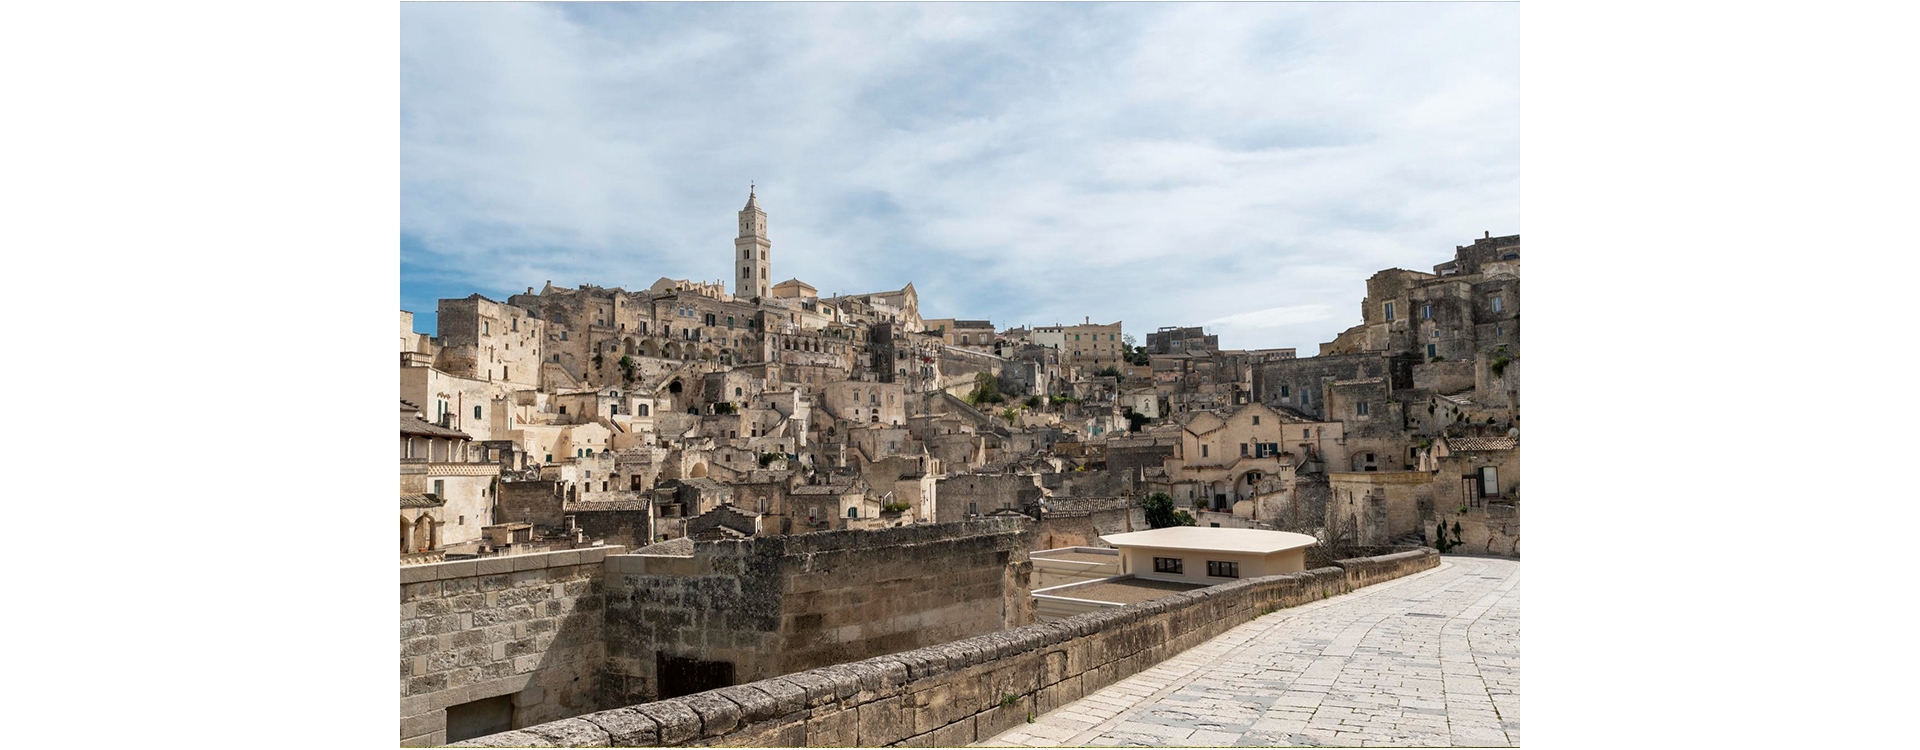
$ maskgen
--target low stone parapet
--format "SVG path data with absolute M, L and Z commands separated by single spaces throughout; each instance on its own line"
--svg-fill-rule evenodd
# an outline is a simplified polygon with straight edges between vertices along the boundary
M 1162 598 L 894 654 L 805 671 L 672 699 L 598 712 L 470 740 L 456 747 L 622 747 L 703 745 L 817 747 L 867 746 L 958 747 L 985 739 L 1148 668 L 1258 616 L 1438 566 L 1440 556 L 1432 549 L 1417 550 L 1338 561 L 1335 565 L 1297 573 L 1237 581 Z

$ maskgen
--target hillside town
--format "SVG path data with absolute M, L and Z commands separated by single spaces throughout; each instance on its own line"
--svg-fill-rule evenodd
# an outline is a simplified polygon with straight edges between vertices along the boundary
M 479 294 L 438 301 L 436 336 L 416 333 L 412 312 L 400 312 L 400 556 L 403 565 L 616 545 L 630 550 L 700 541 L 1014 518 L 1036 529 L 1033 550 L 1103 545 L 1100 535 L 1140 530 L 1144 505 L 1171 500 L 1179 523 L 1208 527 L 1284 530 L 1351 546 L 1419 545 L 1516 558 L 1519 550 L 1519 235 L 1475 237 L 1426 271 L 1390 268 L 1368 277 L 1358 323 L 1302 357 L 1293 349 L 1226 350 L 1199 326 L 1126 329 L 1123 321 L 1012 327 L 981 319 L 928 319 L 910 279 L 896 289 L 827 297 L 798 277 L 775 282 L 768 214 L 750 190 L 733 242 L 731 282 L 661 278 L 646 289 L 542 284 L 498 301 Z

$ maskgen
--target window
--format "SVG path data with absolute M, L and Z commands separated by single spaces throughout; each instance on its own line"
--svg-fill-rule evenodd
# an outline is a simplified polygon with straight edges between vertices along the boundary
M 1209 446 L 1204 444 L 1201 446 L 1202 452 L 1202 458 L 1208 457 L 1209 451 Z
M 490 322 L 483 321 L 483 334 L 490 334 Z
M 1240 446 L 1240 454 L 1244 457 L 1249 455 L 1249 448 L 1248 444 L 1242 443 Z
M 477 420 L 482 418 L 482 406 L 476 405 L 473 409 L 473 418 Z
M 1302 434 L 1302 438 L 1306 439 L 1310 438 L 1310 428 L 1303 428 Z
M 1480 468 L 1481 497 L 1500 497 L 1496 468 L 1489 466 Z
M 1356 403 L 1356 415 L 1361 416 L 1365 416 L 1369 414 L 1369 403 L 1364 401 Z
M 1260 424 L 1260 416 L 1252 416 L 1252 424 L 1256 426 Z
M 1154 572 L 1159 573 L 1183 574 L 1183 558 L 1175 558 L 1153 557 Z
M 1426 353 L 1430 360 L 1436 356 L 1436 344 L 1429 343 L 1426 347 Z
M 553 463 L 553 458 L 552 454 L 545 454 L 545 462 L 549 463 Z
M 849 507 L 847 511 L 847 517 L 851 519 L 852 518 L 858 518 L 859 511 L 858 507 Z
M 558 413 L 563 415 L 567 413 L 566 405 L 560 405 Z
M 1421 318 L 1426 319 L 1430 319 L 1433 317 L 1432 312 L 1432 304 L 1422 304 Z
M 1225 561 L 1207 561 L 1207 576 L 1214 577 L 1239 578 L 1237 562 Z
M 433 494 L 437 497 L 445 498 L 444 480 L 434 480 L 433 485 Z
M 564 341 L 568 339 L 568 332 L 564 330 L 561 331 L 560 339 Z M 557 362 L 557 356 L 555 360 Z
M 1394 303 L 1389 302 L 1384 304 L 1384 310 L 1385 320 L 1390 322 L 1395 319 L 1394 310 Z
M 1496 295 L 1489 298 L 1491 312 L 1498 313 L 1502 312 L 1504 308 L 1503 303 L 1503 297 Z
M 515 318 L 511 320 L 512 330 L 517 332 L 520 329 L 518 324 L 519 318 Z
M 1283 384 L 1280 388 L 1280 395 L 1283 399 L 1289 397 L 1290 393 L 1290 389 L 1288 385 Z
M 976 515 L 978 514 L 977 507 L 977 502 L 969 502 L 967 512 L 969 516 Z

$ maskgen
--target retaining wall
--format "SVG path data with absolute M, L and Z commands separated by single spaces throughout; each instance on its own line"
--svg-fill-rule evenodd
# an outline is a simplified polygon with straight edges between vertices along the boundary
M 880 746 L 959 747 L 987 738 L 1152 666 L 1258 616 L 1438 566 L 1440 556 L 1432 549 L 1418 549 L 1373 557 L 1342 560 L 1330 567 L 1223 584 L 1154 600 L 874 658 L 810 670 L 668 700 L 623 707 L 483 737 L 456 745 L 462 747 L 622 747 L 709 745 L 811 747 Z

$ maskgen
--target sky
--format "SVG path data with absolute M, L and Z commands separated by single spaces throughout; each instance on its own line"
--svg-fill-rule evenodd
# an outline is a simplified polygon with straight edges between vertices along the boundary
M 989 319 L 998 327 L 1119 321 L 1142 342 L 1155 327 L 1203 325 L 1227 348 L 1296 347 L 1304 357 L 1359 320 L 1366 278 L 1386 267 L 1429 271 L 1476 237 L 1520 232 L 1519 4 L 1507 3 L 1330 3 L 1218 4 L 408 3 L 401 6 L 401 308 L 416 313 L 416 330 L 434 332 L 436 300 L 479 293 L 497 300 L 547 283 L 644 289 L 661 277 L 731 281 L 736 219 L 752 183 L 768 217 L 773 279 L 801 278 L 825 296 L 892 290 L 913 282 L 925 318 Z

